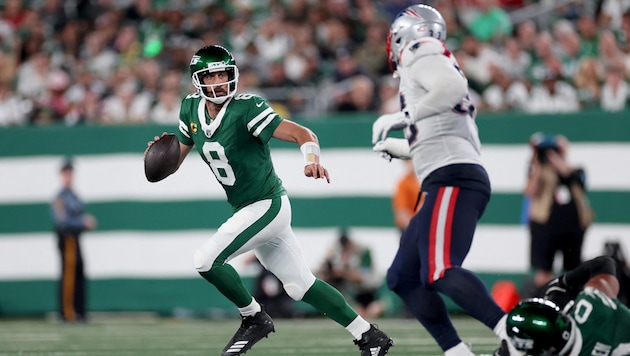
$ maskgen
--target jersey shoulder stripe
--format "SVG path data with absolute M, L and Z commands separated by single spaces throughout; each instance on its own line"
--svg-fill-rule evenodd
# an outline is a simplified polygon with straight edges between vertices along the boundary
M 258 95 L 246 93 L 240 93 L 235 95 L 233 102 L 239 109 L 248 113 L 245 117 L 247 130 L 255 137 L 264 138 L 265 142 L 269 138 L 282 119 L 269 105 L 265 99 Z M 272 131 L 261 137 L 261 133 L 268 129 Z
M 184 135 L 187 138 L 191 139 L 189 132 L 188 126 L 180 119 L 179 122 L 179 130 L 183 136 Z
M 253 135 L 257 137 L 261 130 L 269 124 L 269 123 L 276 115 L 271 107 L 270 107 L 265 110 L 252 119 L 247 123 L 247 127 L 250 132 L 254 126 L 258 125 L 258 127 L 254 130 Z

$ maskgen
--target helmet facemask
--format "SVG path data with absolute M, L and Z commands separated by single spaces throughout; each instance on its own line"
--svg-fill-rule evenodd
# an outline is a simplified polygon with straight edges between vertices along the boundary
M 230 52 L 225 48 L 219 45 L 211 45 L 202 48 L 195 53 L 190 62 L 190 67 L 192 82 L 197 91 L 203 98 L 216 104 L 222 104 L 236 93 L 239 74 L 234 58 Z M 225 72 L 227 75 L 227 80 L 221 83 L 214 83 L 210 84 L 204 83 L 204 77 L 217 72 Z
M 203 68 L 197 71 L 192 74 L 192 81 L 199 94 L 204 98 L 216 104 L 223 104 L 227 99 L 232 97 L 236 93 L 238 77 L 238 68 L 234 65 L 226 65 L 224 66 L 219 66 L 211 68 Z M 228 72 L 227 73 L 228 80 L 226 82 L 211 84 L 205 84 L 203 78 L 211 73 L 223 71 Z M 226 93 L 222 95 L 216 93 L 221 89 L 226 90 Z

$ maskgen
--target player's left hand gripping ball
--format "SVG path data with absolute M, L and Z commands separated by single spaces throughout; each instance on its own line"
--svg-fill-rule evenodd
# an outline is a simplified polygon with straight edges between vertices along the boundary
M 180 151 L 179 142 L 175 134 L 168 134 L 163 136 L 158 140 L 152 143 L 147 150 L 144 159 L 145 176 L 149 182 L 157 182 L 162 180 L 174 172 L 177 168 L 179 161 Z

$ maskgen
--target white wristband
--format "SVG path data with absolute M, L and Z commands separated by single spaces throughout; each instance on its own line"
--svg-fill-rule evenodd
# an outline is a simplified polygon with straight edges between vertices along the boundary
M 313 163 L 319 163 L 320 149 L 319 145 L 314 142 L 310 141 L 300 145 L 300 149 L 304 157 L 305 165 L 309 165 Z

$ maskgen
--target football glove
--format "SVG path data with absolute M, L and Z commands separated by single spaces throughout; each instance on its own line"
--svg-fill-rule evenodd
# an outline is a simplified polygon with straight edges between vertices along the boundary
M 394 138 L 386 138 L 382 141 L 378 141 L 373 147 L 373 151 L 377 152 L 383 158 L 389 161 L 393 158 L 404 159 L 410 159 L 409 147 L 406 139 Z
M 374 123 L 372 129 L 372 143 L 374 144 L 385 139 L 391 130 L 400 130 L 405 128 L 410 124 L 410 120 L 406 118 L 405 114 L 402 112 L 398 112 L 391 114 L 385 114 L 380 116 Z
M 565 307 L 565 306 L 574 300 L 580 292 L 581 288 L 569 286 L 564 282 L 563 278 L 564 274 L 556 278 L 555 278 L 546 284 L 542 287 L 542 294 L 544 299 L 552 300 L 562 311 Z

